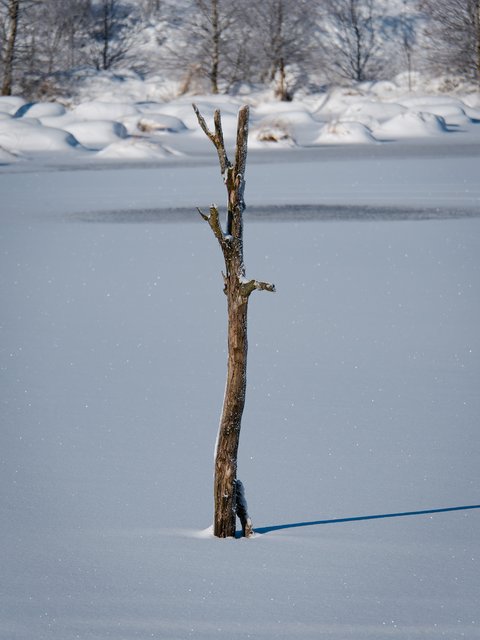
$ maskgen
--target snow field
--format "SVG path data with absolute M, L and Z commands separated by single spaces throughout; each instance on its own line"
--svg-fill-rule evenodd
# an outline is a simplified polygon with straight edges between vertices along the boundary
M 198 127 L 188 99 L 163 104 L 101 95 L 74 108 L 48 104 L 28 106 L 19 98 L 0 99 L 0 293 L 0 324 L 2 427 L 0 434 L 1 640 L 171 640 L 229 638 L 328 640 L 478 639 L 479 548 L 478 435 L 480 354 L 480 185 L 478 175 L 478 101 L 430 97 L 409 103 L 383 82 L 353 94 L 339 89 L 319 99 L 286 105 L 259 100 L 252 108 L 252 142 L 247 175 L 245 233 L 247 275 L 276 283 L 277 294 L 253 294 L 250 305 L 248 386 L 238 465 L 257 535 L 251 540 L 217 540 L 210 535 L 214 446 L 225 381 L 225 307 L 219 246 L 194 209 L 226 200 L 213 149 Z M 238 100 L 197 98 L 207 117 L 220 105 L 229 145 L 234 134 Z M 367 144 L 336 144 L 345 131 L 376 137 Z M 327 130 L 336 130 L 335 144 L 307 146 Z M 416 139 L 401 134 L 416 127 Z
M 265 149 L 322 145 L 367 144 L 433 137 L 450 141 L 454 132 L 467 140 L 478 140 L 480 110 L 476 93 L 460 96 L 409 94 L 393 83 L 364 83 L 354 89 L 334 88 L 321 95 L 305 96 L 290 103 L 281 103 L 260 92 L 253 92 L 242 97 L 218 96 L 213 102 L 211 96 L 197 96 L 193 98 L 204 115 L 210 116 L 215 108 L 221 107 L 225 138 L 233 143 L 236 131 L 236 116 L 239 106 L 245 102 L 251 104 L 251 148 Z M 115 160 L 157 161 L 169 159 L 170 154 L 197 154 L 203 134 L 199 129 L 191 107 L 192 97 L 177 98 L 167 102 L 157 102 L 147 98 L 147 87 L 136 86 L 136 93 L 112 96 L 103 83 L 97 97 L 68 108 L 58 102 L 28 104 L 20 98 L 0 98 L 0 146 L 2 150 L 1 162 L 6 165 L 21 153 L 26 161 L 40 154 L 44 156 L 74 150 L 78 161 Z M 128 136 L 128 142 L 121 141 Z
M 38 218 L 7 218 L 2 233 L 1 296 L 10 303 L 2 306 L 2 386 L 4 395 L 1 467 L 3 494 L 1 505 L 3 598 L 0 637 L 29 639 L 178 638 L 306 638 L 478 638 L 478 510 L 304 526 L 300 523 L 478 504 L 478 401 L 480 292 L 479 219 L 396 222 L 251 222 L 246 225 L 247 274 L 275 281 L 278 293 L 254 296 L 250 308 L 249 381 L 239 463 L 255 527 L 267 532 L 249 541 L 220 541 L 200 535 L 211 520 L 212 457 L 225 374 L 225 313 L 219 250 L 202 220 L 176 224 L 136 223 L 133 211 L 124 223 Z

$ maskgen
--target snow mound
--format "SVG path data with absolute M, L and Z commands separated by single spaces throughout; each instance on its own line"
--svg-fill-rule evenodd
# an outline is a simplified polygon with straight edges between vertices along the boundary
M 467 106 L 466 105 L 464 110 L 466 114 L 469 118 L 471 122 L 478 123 L 480 123 L 480 107 L 478 108 L 474 108 Z
M 271 124 L 263 125 L 252 131 L 253 135 L 250 142 L 250 147 L 255 148 L 263 147 L 266 145 L 270 146 L 270 144 L 284 146 L 295 146 L 295 142 L 289 130 L 288 126 L 283 123 Z
M 149 76 L 148 80 L 130 69 L 115 69 L 115 71 L 98 71 L 91 69 L 82 68 L 72 75 L 72 81 L 75 86 L 75 91 L 77 103 L 93 100 L 104 102 L 115 103 L 137 102 L 141 100 L 162 99 L 164 93 L 169 90 L 165 89 L 168 83 L 165 78 L 158 76 Z M 175 91 L 170 91 L 171 95 L 178 95 L 178 86 Z
M 213 114 L 216 109 L 220 109 L 224 134 L 227 139 L 232 135 L 234 139 L 236 135 L 236 127 L 238 111 L 243 102 L 226 95 L 216 95 L 213 101 L 211 96 L 195 96 L 194 102 L 205 119 L 209 127 L 213 130 Z M 187 128 L 192 129 L 194 134 L 204 137 L 205 134 L 200 130 L 195 113 L 192 108 L 192 98 L 179 98 L 167 104 L 161 105 L 162 114 L 172 116 L 183 121 Z
M 287 146 L 310 144 L 313 137 L 318 134 L 322 124 L 318 122 L 306 108 L 301 105 L 289 103 L 283 103 L 280 108 L 275 108 L 279 105 L 274 105 L 273 108 L 265 111 L 267 115 L 259 120 L 259 117 L 264 111 L 263 107 L 254 109 L 251 120 L 253 124 L 252 131 L 252 138 L 260 142 L 275 143 L 279 142 Z M 272 103 L 268 103 L 269 108 Z
M 5 113 L 11 115 L 15 114 L 21 106 L 27 102 L 23 98 L 15 96 L 0 96 L 0 113 Z
M 394 95 L 398 90 L 398 83 L 386 80 L 381 81 L 372 82 L 368 88 L 368 92 L 376 96 L 382 97 Z
M 127 139 L 115 142 L 109 145 L 97 153 L 97 158 L 112 160 L 133 160 L 156 161 L 169 157 L 173 154 L 161 145 L 153 142 L 132 137 Z
M 315 113 L 323 116 L 336 117 L 347 109 L 352 103 L 356 103 L 364 99 L 364 93 L 354 88 L 348 88 L 335 87 L 323 96 L 322 100 Z
M 128 133 L 124 125 L 116 121 L 102 120 L 89 120 L 91 121 L 74 122 L 64 126 L 65 130 L 72 134 L 82 145 L 90 149 L 99 150 L 109 145 L 127 137 Z
M 291 115 L 294 114 L 303 114 L 310 115 L 307 109 L 303 104 L 298 101 L 292 102 L 273 101 L 269 100 L 258 104 L 255 107 L 255 113 L 261 115 L 281 114 L 283 116 L 287 114 Z
M 469 124 L 472 120 L 466 112 L 465 109 L 459 106 L 451 104 L 443 104 L 432 107 L 429 107 L 424 110 L 429 113 L 433 114 L 443 119 L 448 125 L 462 125 Z
M 183 121 L 175 116 L 158 113 L 151 113 L 153 114 L 143 115 L 138 121 L 137 126 L 138 130 L 147 133 L 156 133 L 160 132 L 177 133 L 187 130 L 187 128 Z
M 33 121 L 31 122 L 12 118 L 8 120 L 0 120 L 0 145 L 12 153 L 21 152 L 62 152 L 71 151 L 78 146 L 78 142 L 72 134 L 63 130 L 43 126 Z
M 19 160 L 18 156 L 12 153 L 0 146 L 0 165 L 3 164 L 10 164 L 18 161 Z
M 451 105 L 463 108 L 464 104 L 460 98 L 448 96 L 415 96 L 413 97 L 406 97 L 401 100 L 401 103 L 410 109 L 420 111 L 428 111 L 436 106 L 440 106 Z
M 447 132 L 446 122 L 443 118 L 428 112 L 419 111 L 419 112 L 410 111 L 400 114 L 383 123 L 374 130 L 374 135 L 378 138 L 391 138 L 395 139 L 402 138 L 411 138 L 435 136 Z
M 442 118 L 450 125 L 465 125 L 470 123 L 476 117 L 469 115 L 469 108 L 460 99 L 439 96 L 437 97 L 425 97 L 409 98 L 402 101 L 402 103 L 413 110 L 419 111 L 432 114 Z
M 290 147 L 296 144 L 295 140 L 294 127 L 295 118 L 284 117 L 283 113 L 281 117 L 265 117 L 252 127 L 250 139 L 250 146 L 254 148 L 265 148 L 265 146 L 277 145 Z M 310 122 L 312 117 L 306 114 Z
M 339 119 L 343 121 L 356 121 L 368 126 L 373 122 L 381 123 L 407 111 L 406 107 L 400 104 L 394 103 L 383 103 L 367 100 L 351 104 L 341 115 Z
M 358 122 L 351 122 L 334 120 L 323 127 L 315 141 L 316 144 L 365 144 L 377 142 L 369 129 L 364 125 Z
M 58 103 L 52 102 L 47 102 L 43 103 L 39 102 L 27 103 L 23 105 L 16 111 L 15 116 L 16 118 L 20 118 L 26 116 L 34 118 L 55 117 L 61 116 L 65 114 L 66 110 L 64 106 Z
M 76 118 L 80 120 L 111 120 L 118 121 L 125 117 L 133 116 L 139 113 L 134 104 L 130 103 L 121 103 L 94 101 L 81 103 L 73 109 L 73 113 Z

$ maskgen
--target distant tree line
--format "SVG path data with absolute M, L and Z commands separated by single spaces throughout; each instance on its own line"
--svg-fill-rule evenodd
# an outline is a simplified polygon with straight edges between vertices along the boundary
M 3 96 L 17 91 L 31 97 L 55 95 L 74 71 L 83 68 L 110 70 L 129 68 L 143 75 L 162 75 L 179 81 L 179 91 L 208 91 L 215 94 L 234 91 L 242 83 L 271 83 L 279 99 L 288 100 L 298 91 L 319 83 L 362 81 L 389 78 L 403 71 L 410 75 L 417 70 L 458 77 L 480 83 L 480 0 L 102 0 L 0 0 L 0 83 Z

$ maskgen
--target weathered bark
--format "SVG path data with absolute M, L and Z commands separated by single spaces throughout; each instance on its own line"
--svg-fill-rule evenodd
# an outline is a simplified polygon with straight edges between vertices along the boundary
M 4 61 L 3 59 L 4 72 L 2 84 L 1 95 L 11 95 L 12 91 L 13 73 L 13 66 L 15 54 L 15 47 L 18 28 L 20 0 L 9 0 L 7 9 L 8 15 L 8 23 L 4 53 Z
M 208 223 L 222 250 L 225 262 L 224 291 L 227 297 L 228 321 L 228 346 L 227 381 L 215 455 L 214 500 L 214 535 L 221 538 L 234 536 L 236 514 L 240 518 L 244 535 L 251 536 L 252 528 L 247 511 L 243 486 L 237 479 L 237 458 L 241 423 L 245 402 L 248 342 L 247 337 L 247 315 L 249 296 L 255 290 L 275 291 L 273 284 L 246 279 L 243 255 L 243 212 L 245 208 L 244 195 L 247 152 L 249 108 L 245 106 L 239 111 L 235 159 L 233 166 L 229 161 L 225 149 L 220 112 L 216 110 L 214 116 L 215 131 L 211 133 L 197 108 L 193 105 L 200 126 L 216 148 L 221 171 L 227 190 L 227 210 L 226 233 L 222 228 L 217 207 L 213 204 L 208 215 L 199 212 Z

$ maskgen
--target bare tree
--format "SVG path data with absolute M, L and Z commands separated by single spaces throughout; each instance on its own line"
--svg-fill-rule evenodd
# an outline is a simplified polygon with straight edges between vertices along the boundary
M 202 27 L 206 32 L 210 41 L 208 48 L 210 53 L 208 63 L 208 68 L 207 72 L 211 85 L 211 91 L 214 95 L 218 93 L 219 66 L 220 62 L 220 47 L 222 36 L 224 29 L 220 21 L 219 8 L 219 0 L 196 0 L 196 4 L 204 19 Z M 226 21 L 225 25 L 229 24 Z
M 400 17 L 399 24 L 399 31 L 402 51 L 407 68 L 408 86 L 410 92 L 412 89 L 412 79 L 413 61 L 412 63 L 414 49 L 417 41 L 417 33 L 416 24 L 417 16 L 415 15 L 409 14 L 405 11 L 407 0 L 403 0 L 404 4 L 404 9 Z
M 480 0 L 423 0 L 422 6 L 429 21 L 426 31 L 428 43 L 430 65 L 437 71 L 451 72 L 473 80 L 480 84 Z
M 239 35 L 244 15 L 241 9 L 243 0 L 190 0 L 191 9 L 187 12 L 184 6 L 179 5 L 174 12 L 173 22 L 178 23 L 174 45 L 170 51 L 169 57 L 173 68 L 184 73 L 184 91 L 189 90 L 198 81 L 207 81 L 210 92 L 216 94 L 227 89 L 238 76 L 238 66 L 244 45 Z
M 70 0 L 67 6 L 59 0 L 55 2 L 61 5 L 59 13 L 64 15 L 63 23 L 64 27 L 64 33 L 65 51 L 66 55 L 64 64 L 65 68 L 73 68 L 82 63 L 85 59 L 85 54 L 84 50 L 87 38 L 89 18 L 91 7 L 91 0 Z
M 139 4 L 143 5 L 143 10 L 146 15 L 150 17 L 154 17 L 156 15 L 160 13 L 162 4 L 163 4 L 162 0 L 144 0 Z
M 376 58 L 381 56 L 382 62 L 380 70 L 384 76 L 390 78 L 397 74 L 406 72 L 409 90 L 413 89 L 413 76 L 414 64 L 420 64 L 419 36 L 423 29 L 425 19 L 419 8 L 419 0 L 402 0 L 401 4 L 393 3 L 388 6 L 378 23 L 377 30 L 380 44 Z
M 134 11 L 133 5 L 125 3 L 120 0 L 99 0 L 91 3 L 89 31 L 93 41 L 91 59 L 97 69 L 108 70 L 124 60 L 132 46 L 132 41 L 135 34 L 134 22 L 130 18 Z
M 248 106 L 241 107 L 238 117 L 235 163 L 230 162 L 226 154 L 222 129 L 220 111 L 216 110 L 214 116 L 214 132 L 210 131 L 203 117 L 195 105 L 193 105 L 200 126 L 217 150 L 221 173 L 227 189 L 227 218 L 225 231 L 221 227 L 218 208 L 213 204 L 208 215 L 201 212 L 202 218 L 207 221 L 221 248 L 225 262 L 224 291 L 227 297 L 228 319 L 228 349 L 227 380 L 215 456 L 214 499 L 214 535 L 222 538 L 235 536 L 235 515 L 240 518 L 244 535 L 249 537 L 253 530 L 247 510 L 243 486 L 237 478 L 237 457 L 242 416 L 245 404 L 247 361 L 247 311 L 250 294 L 256 290 L 276 291 L 274 285 L 246 278 L 243 251 L 243 214 L 245 207 L 244 196 L 248 133 L 249 110 Z
M 57 0 L 20 0 L 20 18 L 15 50 L 15 70 L 16 88 L 31 98 L 38 97 L 52 91 L 54 96 L 59 86 L 56 81 L 60 74 L 85 61 L 83 54 L 87 30 L 86 23 L 91 0 L 71 0 L 67 3 Z
M 11 95 L 12 91 L 14 58 L 15 59 L 20 9 L 20 0 L 3 0 L 1 7 L 4 13 L 1 29 L 2 33 L 2 42 L 1 53 L 3 73 L 1 95 Z
M 363 81 L 372 75 L 378 60 L 375 55 L 378 51 L 380 45 L 377 35 L 377 17 L 376 12 L 378 8 L 374 0 L 325 0 L 324 15 L 325 26 L 321 43 L 327 63 L 333 71 L 342 78 L 350 80 Z
M 313 38 L 314 17 L 312 3 L 304 0 L 264 0 L 255 4 L 247 14 L 253 36 L 254 52 L 257 66 L 267 63 L 268 80 L 276 82 L 276 95 L 282 100 L 290 100 L 292 96 L 292 88 L 287 81 L 287 68 L 292 65 L 304 65 L 308 58 Z
M 29 61 L 28 69 L 31 74 L 36 74 L 39 78 L 60 71 L 69 69 L 82 62 L 83 55 L 82 51 L 85 44 L 86 24 L 90 9 L 90 0 L 72 0 L 67 4 L 61 0 L 43 0 L 32 4 L 27 15 L 24 37 L 25 58 Z

